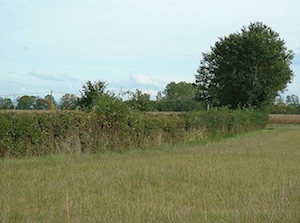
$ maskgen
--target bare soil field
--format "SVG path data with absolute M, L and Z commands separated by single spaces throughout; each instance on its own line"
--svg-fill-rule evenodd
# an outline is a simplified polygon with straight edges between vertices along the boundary
M 270 114 L 269 117 L 270 123 L 273 124 L 300 124 L 300 115 L 294 114 Z

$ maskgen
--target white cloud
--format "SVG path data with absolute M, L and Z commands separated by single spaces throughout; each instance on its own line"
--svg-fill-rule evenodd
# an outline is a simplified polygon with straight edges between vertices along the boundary
M 28 75 L 29 75 L 36 78 L 40 79 L 44 81 L 55 81 L 59 82 L 76 81 L 81 81 L 81 80 L 65 74 L 53 73 L 41 72 L 37 72 L 33 71 L 35 72 L 29 72 Z
M 67 79 L 68 78 L 64 75 L 51 73 L 46 73 L 32 72 L 27 73 L 31 76 L 44 80 L 59 81 L 66 81 Z
M 0 68 L 6 70 L 16 70 L 23 75 L 17 77 L 11 76 L 0 77 L 0 82 L 5 83 L 0 92 L 8 92 L 15 91 L 22 86 L 28 89 L 35 89 L 44 88 L 62 91 L 79 90 L 83 80 L 94 79 L 107 80 L 108 85 L 123 88 L 147 90 L 152 91 L 163 90 L 166 84 L 172 81 L 194 81 L 194 75 L 198 66 L 201 53 L 208 51 L 210 46 L 221 37 L 233 32 L 237 32 L 243 25 L 247 26 L 250 22 L 261 21 L 272 27 L 288 43 L 288 48 L 295 49 L 295 57 L 294 61 L 295 73 L 299 74 L 300 54 L 299 42 L 300 28 L 292 21 L 299 21 L 300 0 L 245 0 L 241 1 L 231 0 L 226 1 L 182 0 L 116 0 L 108 1 L 90 0 L 80 1 L 76 0 L 28 1 L 21 1 L 4 1 L 0 8 L 0 31 L 6 35 L 0 36 Z M 196 54 L 195 58 L 184 56 Z M 81 79 L 72 78 L 75 76 Z
M 82 83 L 78 80 L 76 78 L 70 77 L 67 75 L 61 75 L 57 74 L 55 75 L 48 73 L 44 73 L 32 72 L 25 74 L 9 71 L 4 72 L 0 72 L 0 82 L 4 83 L 0 90 L 0 97 L 7 96 L 13 98 L 24 95 L 30 95 L 43 97 L 48 94 L 52 91 L 54 96 L 57 100 L 64 94 L 69 93 L 73 93 L 78 95 Z
M 140 74 L 133 74 L 135 75 L 130 75 L 127 79 L 111 81 L 108 82 L 108 86 L 109 90 L 113 90 L 115 93 L 119 93 L 120 91 L 124 92 L 128 91 L 135 92 L 136 89 L 140 90 L 145 93 L 150 94 L 151 98 L 155 100 L 155 97 L 159 91 L 163 91 L 168 81 L 165 77 L 161 78 L 155 77 L 156 78 L 148 76 L 150 75 Z
M 157 87 L 161 86 L 161 81 L 157 80 L 155 80 L 152 78 L 144 74 L 133 74 L 135 75 L 131 75 L 130 80 L 139 85 L 148 86 L 152 86 Z

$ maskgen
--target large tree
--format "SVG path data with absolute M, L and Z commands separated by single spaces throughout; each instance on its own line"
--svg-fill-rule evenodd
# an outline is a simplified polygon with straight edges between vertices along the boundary
M 4 98 L 0 97 L 0 109 L 13 109 L 14 107 L 14 105 L 11 99 L 9 98 Z
M 167 84 L 165 89 L 163 92 L 164 98 L 168 100 L 177 100 L 194 99 L 195 95 L 195 87 L 193 84 L 185 82 L 181 82 L 177 83 L 173 82 L 169 82 L 171 83 Z
M 285 47 L 285 41 L 280 38 L 278 33 L 274 31 L 263 23 L 252 23 L 247 27 L 243 27 L 240 32 L 228 35 L 228 37 L 220 38 L 211 49 L 211 52 L 203 54 L 203 58 L 197 71 L 196 78 L 196 84 L 198 87 L 197 98 L 208 105 L 217 106 L 228 106 L 232 108 L 243 107 L 262 107 L 272 102 L 279 91 L 283 90 L 291 80 L 293 73 L 290 67 L 293 56 L 293 52 Z
M 31 96 L 26 95 L 22 96 L 18 98 L 17 99 L 17 109 L 32 109 L 34 105 L 36 97 L 35 96 Z

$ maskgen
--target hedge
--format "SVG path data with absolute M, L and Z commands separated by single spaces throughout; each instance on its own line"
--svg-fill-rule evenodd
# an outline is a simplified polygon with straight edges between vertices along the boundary
M 108 151 L 121 151 L 136 148 L 143 148 L 162 145 L 188 142 L 195 141 L 205 141 L 215 137 L 221 137 L 232 135 L 263 128 L 267 123 L 268 119 L 268 115 L 262 112 L 251 110 L 243 110 L 234 111 L 223 109 L 224 110 L 203 111 L 187 113 L 159 114 L 134 112 L 129 110 L 123 109 L 121 113 L 113 112 L 109 109 L 97 109 L 90 113 L 80 112 L 54 111 L 56 112 L 37 112 L 33 111 L 17 113 L 12 111 L 0 113 L 0 157 L 14 157 L 37 156 L 61 153 L 94 153 Z

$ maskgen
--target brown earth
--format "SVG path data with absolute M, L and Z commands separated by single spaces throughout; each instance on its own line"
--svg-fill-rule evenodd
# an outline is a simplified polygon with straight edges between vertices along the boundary
M 269 120 L 271 124 L 300 124 L 300 115 L 294 114 L 270 114 L 269 116 Z

